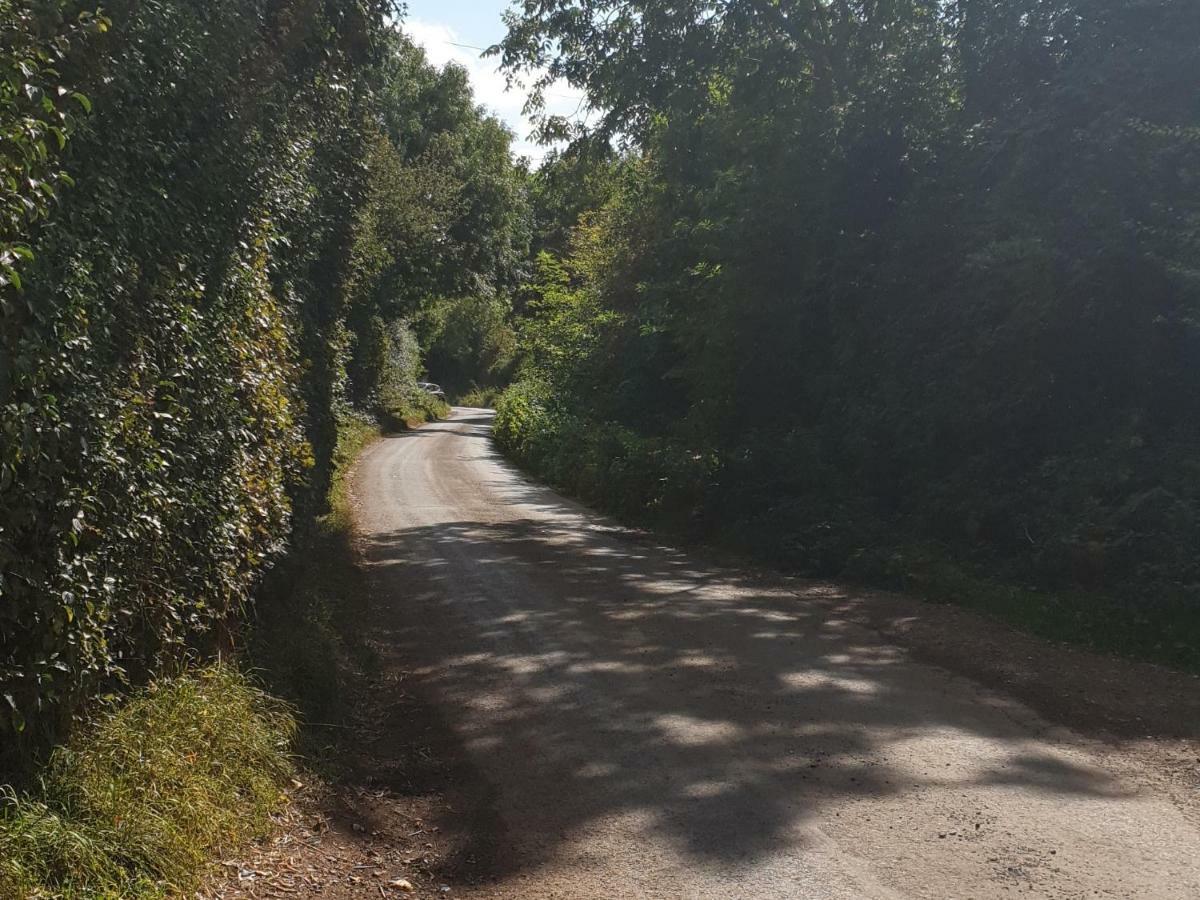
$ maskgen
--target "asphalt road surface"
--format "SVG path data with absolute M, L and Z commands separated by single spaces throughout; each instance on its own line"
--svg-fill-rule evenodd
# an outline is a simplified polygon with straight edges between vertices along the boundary
M 454 893 L 513 898 L 893 898 L 1092 897 L 1200 898 L 1200 833 L 1195 818 L 1134 755 L 1050 725 L 1020 704 L 948 671 L 918 663 L 877 634 L 839 617 L 825 587 L 713 567 L 630 532 L 528 480 L 500 458 L 489 439 L 490 412 L 457 408 L 452 419 L 377 443 L 363 458 L 354 483 L 359 522 L 370 568 L 400 624 L 394 635 L 486 785 L 495 881 Z

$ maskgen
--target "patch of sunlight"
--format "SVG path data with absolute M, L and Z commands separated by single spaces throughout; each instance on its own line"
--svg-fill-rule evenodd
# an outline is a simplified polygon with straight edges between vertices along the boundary
M 667 739 L 681 746 L 698 746 L 734 742 L 742 736 L 742 729 L 733 723 L 715 720 L 708 720 L 681 714 L 669 714 L 656 717 L 653 722 L 664 732 Z
M 713 781 L 701 781 L 686 786 L 681 792 L 686 797 L 693 799 L 713 799 L 721 796 L 729 791 L 731 786 L 727 782 Z
M 871 695 L 879 693 L 881 688 L 878 682 L 869 679 L 840 676 L 829 673 L 809 670 L 809 671 L 781 674 L 780 682 L 797 691 L 817 689 L 832 689 L 856 694 Z
M 616 774 L 619 770 L 618 766 L 612 763 L 603 763 L 594 761 L 585 764 L 576 771 L 577 777 L 591 779 L 609 777 Z
M 597 661 L 574 663 L 566 669 L 570 674 L 606 673 L 627 674 L 633 675 L 646 673 L 647 669 L 646 665 L 615 660 Z

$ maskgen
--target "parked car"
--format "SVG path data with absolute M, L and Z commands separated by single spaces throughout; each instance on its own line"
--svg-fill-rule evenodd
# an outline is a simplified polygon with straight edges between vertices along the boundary
M 438 384 L 426 382 L 418 382 L 418 387 L 441 400 L 446 403 L 446 396 L 444 392 Z

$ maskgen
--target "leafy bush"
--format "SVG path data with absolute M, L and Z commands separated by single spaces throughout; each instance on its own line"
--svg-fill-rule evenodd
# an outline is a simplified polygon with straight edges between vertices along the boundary
M 456 397 L 456 405 L 477 408 L 493 408 L 503 394 L 503 389 L 496 387 L 480 387 L 475 385 Z
M 155 673 L 206 632 L 211 647 L 246 602 L 259 572 L 280 552 L 289 527 L 290 499 L 310 458 L 302 430 L 301 363 L 292 299 L 278 281 L 287 262 L 277 221 L 302 209 L 303 195 L 285 195 L 295 175 L 290 147 L 310 128 L 309 107 L 293 108 L 288 101 L 311 86 L 321 71 L 353 65 L 347 57 L 310 58 L 304 46 L 324 27 L 320 21 L 293 22 L 292 41 L 267 41 L 254 3 L 224 0 L 214 5 L 110 3 L 112 27 L 61 62 L 63 77 L 86 87 L 96 112 L 77 132 L 62 161 L 76 181 L 53 222 L 30 233 L 35 260 L 27 269 L 23 291 L 9 291 L 0 320 L 0 432 L 0 595 L 0 680 L 4 685 L 0 730 L 6 752 L 37 749 L 64 732 L 72 714 L 93 691 Z M 261 59 L 259 69 L 244 69 L 248 58 Z M 336 184 L 342 171 L 323 173 Z
M 585 419 L 554 403 L 544 385 L 530 378 L 510 386 L 498 399 L 494 430 L 495 440 L 514 459 L 570 493 L 631 520 L 690 530 L 695 524 L 695 512 L 711 479 L 711 458 L 660 438 L 645 438 L 622 424 Z
M 29 228 L 48 215 L 60 188 L 73 182 L 60 165 L 60 156 L 79 116 L 91 107 L 90 100 L 65 82 L 59 67 L 72 52 L 78 52 L 89 33 L 103 33 L 109 24 L 104 17 L 81 11 L 73 21 L 64 15 L 69 6 L 64 0 L 35 5 L 23 0 L 0 0 L 0 105 L 0 140 L 6 148 L 0 156 L 0 288 L 21 287 L 20 266 L 33 258 L 27 239 Z

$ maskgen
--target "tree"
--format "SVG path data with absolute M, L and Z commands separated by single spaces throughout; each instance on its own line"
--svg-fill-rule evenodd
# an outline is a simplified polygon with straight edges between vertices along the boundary
M 1176 0 L 1146 2 L 761 0 L 739 3 L 552 2 L 516 7 L 497 53 L 512 78 L 531 77 L 543 91 L 558 77 L 586 91 L 597 124 L 570 130 L 574 159 L 622 142 L 637 165 L 597 206 L 612 227 L 599 257 L 576 240 L 562 264 L 587 290 L 595 322 L 611 317 L 604 339 L 581 351 L 562 331 L 526 328 L 528 356 L 570 360 L 562 366 L 530 368 L 520 396 L 550 398 L 571 415 L 539 418 L 538 460 L 585 455 L 619 436 L 620 460 L 571 482 L 594 498 L 618 497 L 649 468 L 677 487 L 699 476 L 687 465 L 661 466 L 675 451 L 712 462 L 701 488 L 676 492 L 689 509 L 668 509 L 661 489 L 645 491 L 641 510 L 753 545 L 757 551 L 824 574 L 849 569 L 890 583 L 957 566 L 1008 582 L 1065 592 L 1104 585 L 1117 599 L 1079 616 L 1107 640 L 1163 647 L 1162 628 L 1173 619 L 1199 621 L 1198 570 L 1184 550 L 1197 540 L 1196 480 L 1178 461 L 1193 441 L 1200 382 L 1189 360 L 1196 347 L 1197 104 L 1189 79 L 1199 60 L 1200 7 Z M 571 192 L 544 190 L 543 241 L 561 247 L 561 224 L 580 220 Z M 1056 629 L 1080 631 L 1074 612 L 1047 604 L 1039 614 Z M 561 123 L 543 119 L 546 136 L 565 133 Z M 562 164 L 554 159 L 544 178 L 551 185 Z

